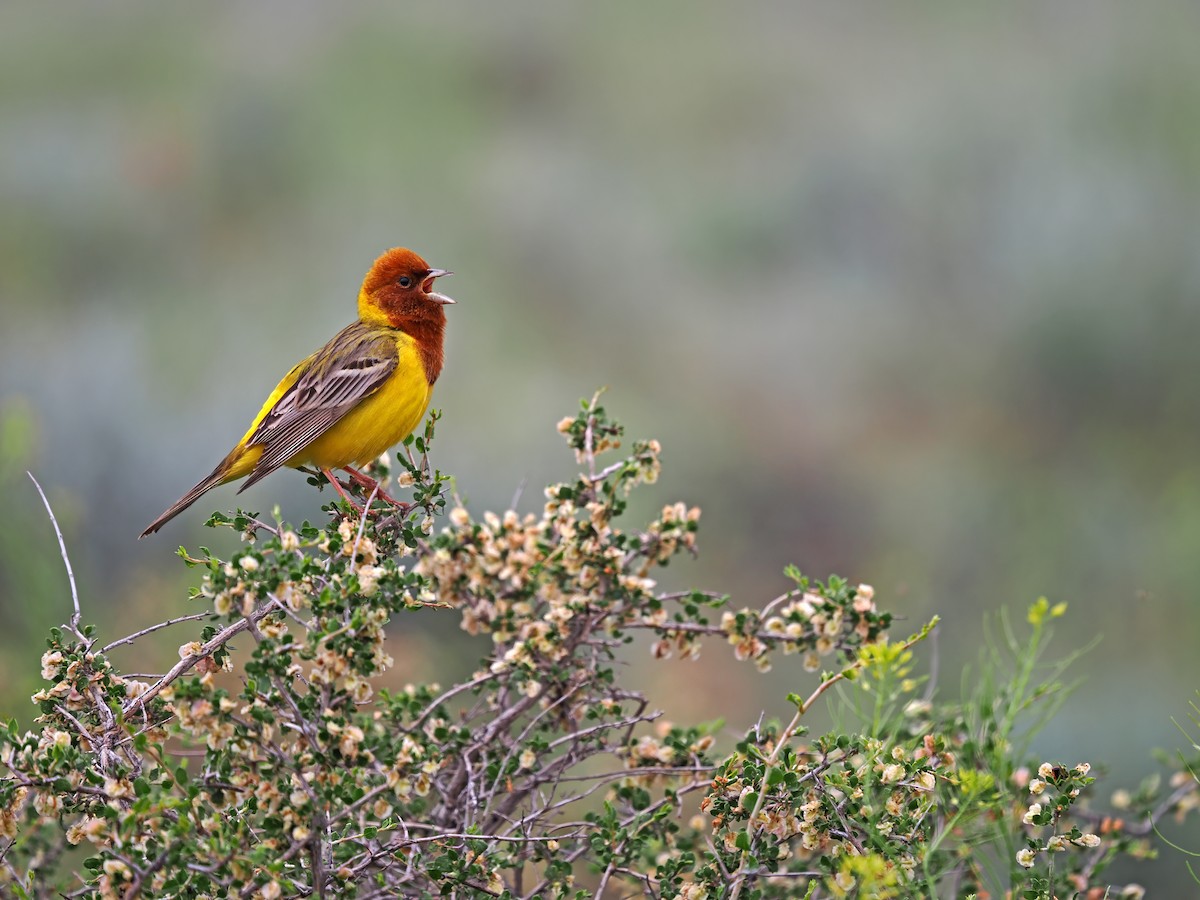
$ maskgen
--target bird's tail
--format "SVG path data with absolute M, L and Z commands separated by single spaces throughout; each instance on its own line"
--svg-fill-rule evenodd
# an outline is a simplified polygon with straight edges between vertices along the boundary
M 166 523 L 185 510 L 204 494 L 211 489 L 228 481 L 238 476 L 231 471 L 230 460 L 235 454 L 231 453 L 213 472 L 194 486 L 150 524 L 140 535 L 140 539 L 158 531 Z

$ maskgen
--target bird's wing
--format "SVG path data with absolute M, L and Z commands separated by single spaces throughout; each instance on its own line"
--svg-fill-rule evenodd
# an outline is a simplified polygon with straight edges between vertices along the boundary
M 359 322 L 342 331 L 324 347 L 302 364 L 303 370 L 291 386 L 284 391 L 244 443 L 248 446 L 262 445 L 263 452 L 239 493 L 283 465 L 324 433 L 387 380 L 398 366 L 398 346 L 389 336 L 372 331 Z

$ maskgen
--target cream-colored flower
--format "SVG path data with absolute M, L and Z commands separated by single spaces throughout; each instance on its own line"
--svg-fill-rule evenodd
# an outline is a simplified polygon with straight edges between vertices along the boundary
M 64 654 L 59 650 L 48 650 L 41 658 L 41 673 L 43 678 L 47 680 L 51 680 L 57 676 L 64 661 Z
M 33 803 L 36 810 L 40 815 L 49 817 L 57 815 L 62 809 L 63 804 L 61 796 L 56 793 L 50 792 L 39 792 L 35 794 Z
M 104 873 L 111 878 L 118 878 L 122 880 L 130 880 L 132 876 L 129 866 L 123 861 L 116 859 L 109 859 L 104 861 L 102 868 Z
M 104 791 L 109 798 L 120 798 L 131 797 L 133 794 L 133 786 L 128 780 L 109 777 L 105 780 Z

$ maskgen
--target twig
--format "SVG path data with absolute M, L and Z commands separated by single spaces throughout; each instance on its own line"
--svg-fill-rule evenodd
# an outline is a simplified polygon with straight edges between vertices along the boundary
M 97 740 L 80 721 L 63 706 L 56 703 L 55 708 L 56 712 L 72 723 L 82 738 L 88 742 L 93 747 L 97 747 Z
M 136 875 L 124 895 L 124 900 L 136 900 L 146 879 L 152 876 L 165 865 L 171 853 L 179 846 L 177 841 L 169 845 L 146 869 L 136 870 Z
M 516 488 L 509 508 L 513 510 L 517 509 L 520 500 L 522 496 L 528 480 L 527 475 L 520 480 L 520 481 Z
M 595 421 L 594 412 L 600 396 L 601 391 L 597 391 L 588 406 L 588 416 L 585 428 L 584 443 L 584 456 L 588 463 L 590 481 L 597 481 L 595 466 L 594 435 L 593 428 Z
M 723 600 L 727 599 L 728 595 L 716 591 L 700 590 L 685 590 L 665 593 L 657 595 L 658 600 L 663 601 L 687 599 L 697 595 L 701 595 L 713 600 Z M 781 598 L 777 598 L 768 605 L 769 608 Z
M 615 857 L 607 865 L 601 878 L 594 895 L 595 900 L 599 900 L 603 893 L 611 876 L 615 866 Z M 623 843 L 617 846 L 614 850 L 614 855 L 623 849 Z
M 203 645 L 198 652 L 182 660 L 173 667 L 145 692 L 132 700 L 122 710 L 122 716 L 127 717 L 134 711 L 141 708 L 181 675 L 192 668 L 202 659 L 219 649 L 233 637 L 256 623 L 274 608 L 274 602 L 268 601 L 252 612 L 250 616 L 242 619 L 224 629 Z
M 714 772 L 719 767 L 715 765 L 696 765 L 692 766 L 660 766 L 638 767 L 593 774 L 559 776 L 558 781 L 564 782 L 571 781 L 607 781 L 646 776 L 679 776 Z
M 177 624 L 188 621 L 194 621 L 211 617 L 212 613 L 200 613 L 174 618 L 148 627 L 128 636 L 112 642 L 104 646 L 100 652 L 106 653 L 118 646 L 132 643 L 139 638 L 155 631 Z
M 357 532 L 355 538 L 350 557 L 351 562 L 357 559 L 357 551 L 362 537 L 364 533 L 367 519 L 370 514 L 370 508 L 381 487 L 377 480 L 364 505 Z
M 779 605 L 788 600 L 804 593 L 803 591 L 797 588 L 786 592 L 778 596 L 769 602 L 760 612 L 760 616 L 763 620 L 767 619 L 772 611 Z
M 74 612 L 70 620 L 70 629 L 82 640 L 86 643 L 90 643 L 79 630 L 79 624 L 81 620 L 81 610 L 75 577 L 66 547 L 64 537 L 54 512 L 43 489 L 32 472 L 27 470 L 27 474 L 35 486 L 46 509 L 55 531 L 61 554 L 69 580 Z
M 626 461 L 622 460 L 611 464 L 598 473 L 595 471 L 594 460 L 594 455 L 589 455 L 588 458 L 592 464 L 589 471 L 588 481 L 592 484 L 598 484 L 604 481 L 611 475 L 625 467 Z

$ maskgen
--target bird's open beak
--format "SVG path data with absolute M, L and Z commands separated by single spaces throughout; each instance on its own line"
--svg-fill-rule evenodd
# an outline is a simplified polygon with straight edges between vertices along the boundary
M 433 283 L 437 278 L 447 276 L 453 274 L 450 270 L 432 269 L 426 277 L 424 284 L 424 289 L 429 299 L 444 305 L 449 304 L 454 304 L 456 301 L 449 297 L 432 291 Z

